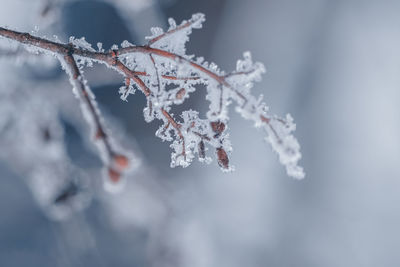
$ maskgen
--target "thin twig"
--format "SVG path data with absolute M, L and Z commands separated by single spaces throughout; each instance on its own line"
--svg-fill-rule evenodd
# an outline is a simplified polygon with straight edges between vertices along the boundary
M 150 40 L 149 40 L 148 44 L 149 46 L 153 44 L 163 38 L 174 33 L 190 26 L 195 22 L 193 21 L 189 21 L 184 24 L 176 27 L 176 28 L 166 32 Z
M 84 82 L 84 79 L 79 69 L 73 56 L 68 54 L 64 56 L 67 68 L 67 72 L 70 76 L 70 79 L 73 86 L 79 91 L 79 95 L 81 99 L 87 106 L 89 108 L 90 114 L 95 125 L 95 138 L 103 143 L 109 157 L 112 158 L 115 153 L 112 148 L 107 135 L 105 131 L 104 127 L 101 122 L 100 115 L 91 98 Z
M 120 178 L 121 174 L 129 165 L 127 157 L 117 152 L 115 148 L 114 149 L 112 145 L 104 127 L 101 121 L 100 111 L 98 110 L 94 101 L 91 96 L 82 74 L 80 71 L 75 59 L 72 54 L 68 54 L 63 57 L 66 63 L 66 71 L 70 78 L 71 84 L 78 90 L 81 101 L 87 106 L 89 110 L 89 114 L 95 126 L 95 139 L 102 144 L 107 154 L 107 159 L 105 159 L 105 162 L 108 166 L 108 174 L 112 181 L 117 182 Z
M 76 65 L 73 55 L 86 58 L 108 65 L 124 75 L 127 78 L 133 80 L 144 94 L 149 102 L 150 113 L 152 113 L 152 104 L 151 97 L 153 93 L 146 85 L 141 76 L 149 76 L 146 72 L 139 72 L 131 70 L 123 63 L 118 58 L 122 56 L 134 53 L 139 53 L 149 55 L 156 70 L 159 87 L 160 83 L 159 77 L 172 80 L 192 80 L 201 79 L 198 77 L 188 77 L 184 78 L 165 75 L 159 75 L 153 55 L 190 65 L 191 67 L 207 76 L 219 84 L 222 92 L 223 88 L 227 88 L 243 100 L 243 107 L 249 100 L 240 92 L 230 85 L 226 79 L 233 75 L 247 74 L 245 72 L 236 73 L 225 75 L 218 75 L 205 67 L 191 60 L 177 54 L 156 48 L 150 47 L 149 45 L 168 35 L 173 33 L 183 28 L 188 27 L 194 22 L 189 22 L 151 40 L 147 46 L 131 46 L 105 52 L 91 51 L 78 47 L 73 47 L 69 45 L 52 41 L 46 39 L 33 36 L 28 33 L 23 33 L 0 27 L 0 36 L 14 40 L 24 44 L 31 45 L 54 53 L 63 55 L 67 59 Z M 180 129 L 181 125 L 175 121 L 173 117 L 164 109 L 160 109 L 163 115 L 174 128 L 181 139 L 183 144 L 183 150 L 182 154 L 186 157 L 185 150 L 185 142 L 184 137 Z M 261 114 L 260 120 L 265 123 L 271 128 L 270 119 Z M 97 119 L 98 115 L 94 109 L 90 108 L 93 117 Z M 109 142 L 105 141 L 105 147 L 109 146 Z M 77 67 L 72 68 L 76 73 Z M 108 151 L 112 154 L 111 147 Z M 208 138 L 202 138 L 207 140 Z

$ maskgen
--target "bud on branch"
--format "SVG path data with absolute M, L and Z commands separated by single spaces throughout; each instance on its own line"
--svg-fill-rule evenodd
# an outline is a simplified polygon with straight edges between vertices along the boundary
M 197 154 L 200 161 L 208 163 L 212 159 L 206 155 L 206 145 L 214 148 L 219 167 L 225 171 L 233 170 L 228 156 L 232 149 L 228 132 L 228 106 L 232 103 L 236 103 L 236 110 L 245 118 L 253 121 L 257 128 L 262 128 L 267 134 L 266 139 L 278 154 L 281 163 L 286 166 L 287 174 L 299 179 L 304 177 L 303 169 L 297 164 L 301 157 L 299 144 L 291 133 L 296 129 L 290 114 L 284 119 L 268 114 L 268 109 L 261 96 L 257 98 L 252 95 L 250 90 L 254 83 L 261 80 L 261 76 L 265 71 L 263 64 L 253 62 L 249 52 L 244 53 L 244 59 L 238 60 L 236 70 L 230 73 L 220 70 L 216 64 L 205 62 L 203 58 L 187 55 L 185 45 L 193 29 L 200 29 L 205 19 L 203 14 L 194 14 L 192 18 L 177 25 L 173 19 L 169 19 L 170 26 L 166 32 L 157 27 L 151 29 L 152 33 L 147 44 L 141 46 L 133 45 L 124 40 L 120 48 L 114 45 L 112 49 L 106 52 L 102 49 L 96 50 L 82 38 L 78 39 L 71 37 L 67 44 L 0 27 L 0 36 L 19 42 L 29 47 L 29 51 L 39 52 L 53 55 L 60 61 L 63 68 L 69 76 L 72 85 L 81 104 L 84 115 L 91 126 L 96 143 L 99 147 L 109 177 L 112 182 L 118 182 L 123 174 L 130 168 L 129 156 L 114 145 L 104 124 L 95 99 L 80 70 L 86 66 L 91 66 L 93 62 L 104 64 L 122 75 L 124 85 L 120 89 L 121 99 L 127 101 L 129 95 L 134 93 L 137 87 L 146 97 L 147 104 L 143 112 L 146 121 L 161 120 L 162 124 L 156 134 L 162 140 L 171 141 L 172 155 L 171 166 L 187 167 Z M 200 118 L 198 112 L 191 110 L 184 111 L 179 117 L 171 113 L 171 106 L 182 104 L 200 84 L 206 85 L 207 97 L 210 104 L 205 118 Z

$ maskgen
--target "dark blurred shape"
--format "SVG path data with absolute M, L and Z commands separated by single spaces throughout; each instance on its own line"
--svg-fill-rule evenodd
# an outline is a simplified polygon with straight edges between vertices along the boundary
M 167 17 L 173 17 L 178 23 L 189 18 L 192 14 L 200 12 L 206 14 L 206 21 L 203 26 L 204 29 L 196 31 L 196 33 L 190 36 L 191 40 L 187 45 L 189 51 L 202 56 L 208 59 L 211 54 L 210 52 L 222 17 L 222 13 L 226 4 L 226 0 L 213 0 L 191 1 L 180 0 L 182 1 L 173 1 L 172 4 L 162 5 L 162 9 Z M 164 0 L 160 2 L 163 4 Z
M 76 2 L 68 3 L 62 10 L 63 32 L 68 36 L 74 36 L 78 38 L 83 37 L 95 47 L 98 42 L 102 43 L 104 48 L 106 49 L 110 48 L 113 44 L 120 44 L 122 41 L 136 39 L 131 35 L 124 22 L 114 7 L 108 3 L 97 1 L 78 1 Z
M 78 187 L 75 182 L 70 182 L 66 187 L 65 189 L 61 191 L 59 195 L 55 198 L 54 203 L 57 204 L 65 203 L 66 202 L 76 195 L 77 195 L 78 191 L 79 191 Z

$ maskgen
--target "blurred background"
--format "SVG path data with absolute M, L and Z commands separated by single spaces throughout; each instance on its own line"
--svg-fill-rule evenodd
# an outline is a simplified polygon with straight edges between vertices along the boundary
M 138 93 L 124 103 L 119 98 L 118 89 L 122 84 L 122 78 L 99 65 L 84 72 L 113 131 L 134 151 L 140 165 L 127 180 L 124 190 L 116 194 L 105 192 L 101 186 L 100 161 L 87 140 L 77 101 L 73 97 L 66 77 L 54 60 L 33 59 L 16 48 L 17 56 L 4 50 L 9 43 L 1 39 L 0 54 L 0 111 L 1 164 L 0 170 L 0 266 L 189 266 L 193 267 L 338 266 L 400 266 L 400 230 L 400 140 L 400 1 L 388 0 L 236 0 L 111 0 L 107 1 L 85 0 L 76 1 L 58 0 L 1 0 L 0 25 L 29 32 L 39 26 L 38 35 L 56 36 L 65 42 L 69 36 L 84 37 L 95 46 L 100 41 L 106 49 L 125 40 L 141 45 L 151 26 L 166 26 L 167 18 L 172 17 L 178 22 L 200 11 L 207 15 L 203 29 L 194 31 L 188 44 L 188 52 L 215 62 L 226 71 L 233 70 L 243 51 L 251 51 L 254 59 L 265 64 L 267 72 L 262 82 L 255 86 L 253 94 L 264 94 L 272 112 L 281 115 L 291 113 L 297 124 L 295 135 L 301 144 L 303 157 L 300 163 L 306 170 L 306 179 L 299 181 L 290 179 L 259 131 L 231 110 L 230 131 L 234 150 L 230 161 L 237 167 L 234 173 L 222 173 L 214 161 L 209 167 L 196 162 L 187 168 L 170 169 L 170 147 L 154 136 L 159 123 L 146 124 L 143 119 L 144 96 Z M 39 153 L 27 154 L 33 129 L 45 117 L 51 129 L 43 132 L 45 139 L 61 140 L 63 157 L 41 157 Z M 207 102 L 199 89 L 184 106 L 206 112 Z M 21 131 L 11 137 L 3 135 L 10 115 Z M 49 202 L 49 184 L 61 191 L 58 201 Z M 54 173 L 39 172 L 43 162 L 54 168 Z M 64 196 L 74 196 L 74 201 L 59 204 Z M 62 175 L 66 182 L 61 185 L 57 182 Z M 70 182 L 76 171 L 80 178 Z M 57 120 L 51 116 L 60 110 Z

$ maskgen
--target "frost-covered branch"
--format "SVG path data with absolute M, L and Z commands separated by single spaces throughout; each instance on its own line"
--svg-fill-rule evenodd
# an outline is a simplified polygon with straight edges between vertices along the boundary
M 91 124 L 94 131 L 94 137 L 99 145 L 99 149 L 105 153 L 101 153 L 102 159 L 106 165 L 108 175 L 112 182 L 118 182 L 121 177 L 122 172 L 126 170 L 129 165 L 128 157 L 122 154 L 118 153 L 116 149 L 113 145 L 103 124 L 100 112 L 97 107 L 94 96 L 87 84 L 72 54 L 68 54 L 64 56 L 64 64 L 60 58 L 61 63 L 62 62 L 65 69 L 70 78 L 70 81 L 74 89 L 76 95 L 81 102 L 81 107 L 83 112 L 86 116 L 87 121 Z
M 100 45 L 97 51 L 83 39 L 70 38 L 69 44 L 49 40 L 3 28 L 0 28 L 0 35 L 27 45 L 33 51 L 53 54 L 63 63 L 74 87 L 78 90 L 81 101 L 90 115 L 89 121 L 93 121 L 98 132 L 101 128 L 101 120 L 94 100 L 80 71 L 85 66 L 91 66 L 93 62 L 102 63 L 122 74 L 124 78 L 124 85 L 119 90 L 122 100 L 127 101 L 129 95 L 134 94 L 137 88 L 143 92 L 147 99 L 144 115 L 146 121 L 161 120 L 162 124 L 155 135 L 163 140 L 172 142 L 171 147 L 173 149 L 171 166 L 188 166 L 197 154 L 200 161 L 208 163 L 212 159 L 206 155 L 207 147 L 213 147 L 220 167 L 224 170 L 233 170 L 227 155 L 232 151 L 227 124 L 229 120 L 228 107 L 232 102 L 236 103 L 236 110 L 245 118 L 253 121 L 256 127 L 264 129 L 267 135 L 266 139 L 278 154 L 281 163 L 286 166 L 287 174 L 299 179 L 304 177 L 303 169 L 297 164 L 301 157 L 299 144 L 291 133 L 296 129 L 290 114 L 284 119 L 268 114 L 268 109 L 261 96 L 257 98 L 252 95 L 250 90 L 255 82 L 260 81 L 262 75 L 265 71 L 263 64 L 253 62 L 249 52 L 244 53 L 244 59 L 238 61 L 236 70 L 230 73 L 222 72 L 216 64 L 205 62 L 203 58 L 186 54 L 185 45 L 193 29 L 201 28 L 205 19 L 203 14 L 194 14 L 191 19 L 178 25 L 173 19 L 169 19 L 169 28 L 167 32 L 157 27 L 151 29 L 152 35 L 148 37 L 148 45 L 137 46 L 124 41 L 119 49 L 115 44 L 109 51 L 104 51 Z M 206 118 L 200 118 L 199 113 L 192 110 L 183 111 L 179 118 L 170 113 L 172 106 L 181 104 L 195 91 L 198 84 L 204 84 L 207 89 L 207 99 L 210 103 Z M 112 163 L 117 155 L 109 144 L 107 136 L 100 131 L 100 140 Z M 117 159 L 118 170 L 128 164 L 124 155 L 124 166 L 120 166 Z M 115 171 L 115 162 L 110 168 Z

